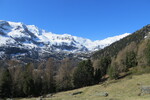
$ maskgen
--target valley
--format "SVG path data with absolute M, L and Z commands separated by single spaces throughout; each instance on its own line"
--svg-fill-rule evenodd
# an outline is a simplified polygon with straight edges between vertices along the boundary
M 0 100 L 150 100 L 150 23 L 150 17 L 149 8 L 150 0 L 0 0 Z

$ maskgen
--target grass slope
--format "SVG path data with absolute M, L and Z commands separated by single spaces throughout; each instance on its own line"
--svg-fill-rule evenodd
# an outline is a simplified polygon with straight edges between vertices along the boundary
M 140 92 L 140 85 L 137 84 L 141 84 L 141 86 L 146 85 L 150 85 L 150 74 L 144 74 L 142 75 L 138 75 L 128 76 L 122 79 L 116 80 L 112 80 L 104 82 L 103 84 L 91 86 L 78 89 L 70 91 L 62 92 L 61 92 L 54 94 L 52 98 L 48 98 L 45 100 L 150 100 L 150 95 L 138 96 L 138 95 Z M 109 94 L 109 96 L 107 97 L 103 97 L 96 95 L 101 92 L 108 92 Z M 74 93 L 80 91 L 84 92 L 83 93 L 76 95 L 72 95 L 70 94 Z M 19 100 L 36 100 L 36 98 L 31 98 L 33 99 L 16 99 Z

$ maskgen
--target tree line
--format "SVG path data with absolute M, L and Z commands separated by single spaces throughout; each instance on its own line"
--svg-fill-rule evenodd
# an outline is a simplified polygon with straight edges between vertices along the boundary
M 77 64 L 73 61 L 75 60 L 65 59 L 60 62 L 60 64 L 56 64 L 56 63 L 53 59 L 49 59 L 45 62 L 41 63 L 37 65 L 37 64 L 30 63 L 24 66 L 17 66 L 6 67 L 0 68 L 0 97 L 4 98 L 7 97 L 11 97 L 9 98 L 16 97 L 30 97 L 43 95 L 51 93 L 59 92 L 60 91 L 64 91 L 72 89 L 78 88 L 95 84 L 98 79 L 99 81 L 99 76 L 96 72 L 96 75 L 91 60 L 88 60 L 82 61 Z M 16 65 L 16 63 L 12 62 L 9 64 L 14 64 Z M 55 65 L 60 65 L 58 69 L 55 69 L 58 67 Z

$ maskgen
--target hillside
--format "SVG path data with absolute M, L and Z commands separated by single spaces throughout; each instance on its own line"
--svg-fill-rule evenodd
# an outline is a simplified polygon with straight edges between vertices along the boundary
M 139 92 L 140 94 L 140 90 L 139 88 L 142 86 L 149 85 L 150 85 L 150 79 L 149 81 L 150 74 L 144 74 L 142 75 L 138 75 L 128 76 L 122 79 L 116 80 L 107 81 L 103 83 L 98 85 L 90 86 L 74 90 L 70 91 L 62 92 L 54 94 L 51 98 L 46 98 L 46 100 L 149 100 L 150 96 L 150 95 L 148 95 L 138 96 Z M 109 96 L 107 97 L 102 97 L 97 95 L 101 93 L 102 92 L 108 92 Z M 72 94 L 80 91 L 84 92 L 83 93 L 76 95 L 70 95 Z M 15 99 L 18 100 L 36 100 L 36 98 L 31 98 L 29 99 Z M 137 84 L 141 84 L 141 85 L 140 87 L 140 85 Z
M 133 42 L 135 42 L 137 45 L 143 40 L 147 37 L 149 37 L 150 33 L 149 35 L 150 29 L 150 25 L 147 25 L 145 26 L 141 29 L 140 29 L 124 38 L 118 41 L 113 43 L 109 46 L 108 46 L 105 48 L 94 53 L 92 57 L 93 59 L 97 59 L 104 56 L 109 56 L 113 57 L 111 56 L 116 56 L 119 52 L 120 51 Z

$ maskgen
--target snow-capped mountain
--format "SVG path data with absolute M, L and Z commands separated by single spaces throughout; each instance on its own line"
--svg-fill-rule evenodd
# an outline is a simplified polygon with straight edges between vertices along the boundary
M 78 37 L 67 34 L 60 35 L 52 33 L 53 32 L 48 32 L 37 27 L 33 25 L 26 25 L 22 23 L 11 22 L 9 21 L 4 21 L 0 20 L 0 51 L 1 59 L 4 55 L 8 54 L 12 56 L 16 56 L 26 55 L 31 56 L 36 55 L 36 57 L 38 57 L 45 54 L 46 55 L 50 54 L 52 57 L 52 54 L 57 53 L 83 53 L 92 52 L 103 48 L 109 45 L 114 42 L 119 40 L 124 37 L 125 37 L 130 34 L 128 33 L 126 33 L 122 35 L 111 37 L 101 40 L 92 41 L 89 39 Z

